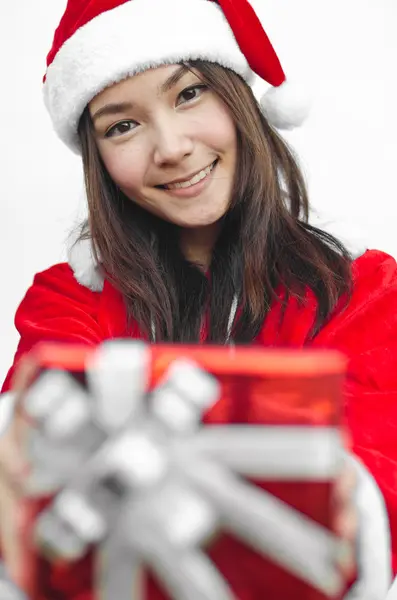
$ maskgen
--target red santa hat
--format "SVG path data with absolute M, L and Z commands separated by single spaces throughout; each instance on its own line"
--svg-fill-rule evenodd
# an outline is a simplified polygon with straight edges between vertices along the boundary
M 290 129 L 301 124 L 308 113 L 307 100 L 299 87 L 295 87 L 288 83 L 277 55 L 256 14 L 247 0 L 68 0 L 66 10 L 56 31 L 52 48 L 47 59 L 47 70 L 44 80 L 44 99 L 57 134 L 73 151 L 80 152 L 77 132 L 79 120 L 87 104 L 105 88 L 127 77 L 157 66 L 198 59 L 217 63 L 238 73 L 248 84 L 252 84 L 254 73 L 272 86 L 261 100 L 261 106 L 270 123 L 279 129 Z

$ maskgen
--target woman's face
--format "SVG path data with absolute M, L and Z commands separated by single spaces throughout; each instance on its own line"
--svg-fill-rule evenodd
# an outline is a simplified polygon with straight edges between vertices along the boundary
M 206 226 L 216 223 L 226 212 L 230 204 L 236 166 L 237 145 L 236 129 L 227 109 L 218 96 L 203 85 L 197 75 L 178 65 L 171 65 L 149 70 L 116 84 L 100 93 L 88 106 L 93 120 L 98 148 L 106 168 L 115 183 L 127 197 L 152 213 L 181 227 L 190 228 Z

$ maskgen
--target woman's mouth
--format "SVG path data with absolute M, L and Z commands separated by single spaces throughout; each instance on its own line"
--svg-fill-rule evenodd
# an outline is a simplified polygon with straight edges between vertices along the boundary
M 210 165 L 200 171 L 194 175 L 191 179 L 187 180 L 183 180 L 172 183 L 156 186 L 160 189 L 168 191 L 182 190 L 186 190 L 190 188 L 193 188 L 207 179 L 215 167 L 218 161 L 218 158 Z

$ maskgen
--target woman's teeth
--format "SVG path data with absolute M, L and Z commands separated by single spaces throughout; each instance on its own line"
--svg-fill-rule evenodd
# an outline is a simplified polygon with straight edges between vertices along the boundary
M 168 184 L 164 186 L 166 189 L 170 190 L 190 187 L 198 183 L 202 180 L 209 175 L 216 163 L 213 164 L 207 167 L 195 175 L 191 180 L 184 182 L 180 182 L 172 184 Z

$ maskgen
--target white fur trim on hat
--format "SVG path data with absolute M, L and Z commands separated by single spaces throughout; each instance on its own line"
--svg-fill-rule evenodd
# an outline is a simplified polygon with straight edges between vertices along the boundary
M 76 153 L 80 152 L 77 130 L 79 120 L 87 104 L 99 93 L 110 85 L 139 72 L 165 64 L 175 64 L 185 60 L 202 59 L 215 62 L 236 72 L 249 82 L 253 79 L 253 74 L 220 7 L 214 2 L 206 0 L 132 0 L 101 14 L 75 32 L 63 45 L 48 68 L 44 88 L 44 100 L 53 122 L 55 130 L 61 139 Z

